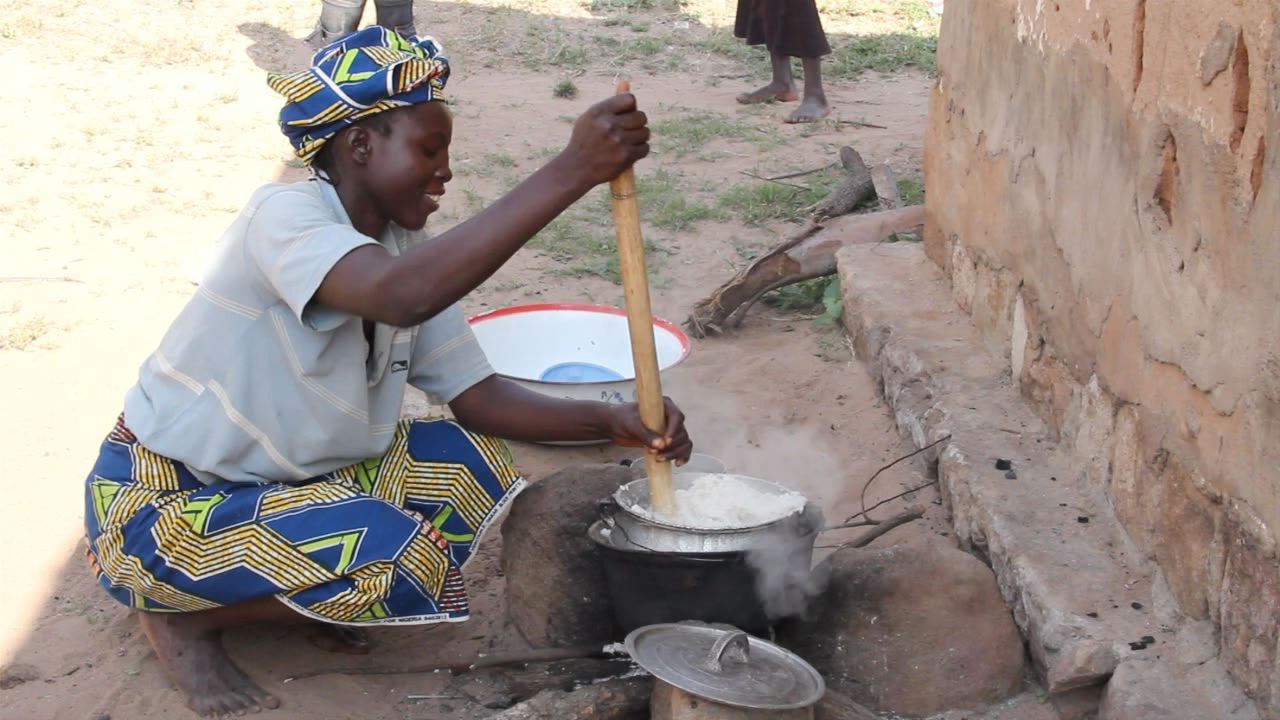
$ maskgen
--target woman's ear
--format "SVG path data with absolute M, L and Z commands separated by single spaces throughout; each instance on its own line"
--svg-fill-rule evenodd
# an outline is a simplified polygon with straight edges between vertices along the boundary
M 371 135 L 368 128 L 357 125 L 345 130 L 342 135 L 342 149 L 346 150 L 355 165 L 363 165 L 368 162 L 372 152 Z

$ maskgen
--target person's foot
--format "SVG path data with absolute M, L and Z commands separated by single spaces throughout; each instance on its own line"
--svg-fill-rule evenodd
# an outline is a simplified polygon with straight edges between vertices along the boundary
M 796 109 L 784 121 L 791 124 L 813 122 L 825 118 L 829 113 L 829 107 L 825 98 L 821 96 L 807 95 Z
M 755 104 L 771 102 L 788 102 L 800 99 L 794 86 L 782 84 L 775 81 L 757 90 L 739 95 L 736 99 L 740 104 Z
M 308 640 L 314 645 L 325 651 L 339 653 L 364 655 L 370 653 L 372 646 L 372 642 L 366 630 L 358 627 L 325 623 L 312 623 L 306 627 L 305 632 Z
M 241 714 L 280 707 L 279 700 L 259 687 L 228 657 L 222 645 L 220 632 L 208 630 L 202 620 L 179 613 L 167 614 L 140 612 L 139 616 L 142 627 L 166 673 L 184 695 L 189 708 L 203 717 L 216 717 Z

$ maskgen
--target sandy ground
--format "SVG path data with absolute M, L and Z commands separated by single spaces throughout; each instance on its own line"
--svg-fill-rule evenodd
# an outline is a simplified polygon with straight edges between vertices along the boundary
M 0 663 L 22 668 L 28 681 L 0 691 L 4 718 L 133 719 L 189 717 L 128 613 L 101 593 L 86 571 L 80 547 L 84 477 L 140 363 L 192 291 L 191 277 L 241 204 L 260 183 L 304 176 L 274 124 L 279 101 L 264 84 L 264 71 L 299 68 L 311 52 L 303 41 L 318 9 L 312 2 L 222 0 L 157 2 L 19 0 L 0 10 L 0 53 L 8 72 L 0 163 L 8 179 L 0 205 L 0 369 L 6 402 L 0 413 L 0 452 L 15 461 L 3 479 Z M 418 27 L 441 39 L 455 64 L 451 87 L 456 109 L 454 180 L 436 229 L 456 222 L 529 172 L 568 139 L 569 120 L 627 76 L 654 121 L 691 136 L 682 143 L 659 143 L 638 174 L 666 180 L 674 196 L 715 208 L 721 191 L 750 179 L 739 172 L 774 173 L 819 167 L 845 143 L 906 176 L 918 174 L 929 78 L 912 71 L 828 83 L 836 119 L 857 119 L 886 129 L 828 122 L 806 128 L 781 125 L 782 106 L 739 107 L 734 94 L 763 82 L 760 57 L 723 54 L 731 7 L 684 15 L 644 2 L 547 2 L 537 3 L 417 2 Z M 698 449 L 725 459 L 733 469 L 791 484 L 823 503 L 831 518 L 849 515 L 864 480 L 900 451 L 897 435 L 839 334 L 813 325 L 812 317 L 759 306 L 740 334 L 696 343 L 690 359 L 670 373 L 666 388 L 685 408 Z M 287 682 L 294 674 L 351 662 L 319 653 L 294 632 L 254 629 L 230 635 L 232 655 L 285 701 L 275 718 L 445 718 L 472 712 L 434 676 L 330 676 Z M 670 221 L 645 226 L 654 243 L 654 307 L 658 315 L 681 321 L 694 302 L 795 226 L 775 219 L 749 225 L 739 211 L 720 210 L 685 227 Z M 621 288 L 599 269 L 605 255 L 575 239 L 530 247 L 464 303 L 470 312 L 528 301 L 621 302 Z M 520 644 L 504 622 L 494 538 L 467 575 L 476 617 L 461 626 L 379 630 L 372 665 L 419 663 Z M 630 457 L 620 447 L 549 448 L 516 446 L 521 469 L 533 480 L 569 463 Z M 886 497 L 918 478 L 906 463 L 882 475 L 869 498 Z M 580 225 L 607 236 L 609 219 L 596 197 L 577 210 Z M 568 79 L 578 88 L 575 99 L 555 98 L 552 87 Z M 591 53 L 578 58 L 572 40 L 591 37 Z M 409 397 L 406 411 L 429 411 L 421 397 Z M 940 531 L 935 519 L 903 533 Z M 638 38 L 658 40 L 636 51 Z

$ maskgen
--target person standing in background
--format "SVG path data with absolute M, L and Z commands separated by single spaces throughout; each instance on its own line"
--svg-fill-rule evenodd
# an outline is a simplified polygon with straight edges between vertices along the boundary
M 316 29 L 307 39 L 321 45 L 326 45 L 341 37 L 357 30 L 365 8 L 366 0 L 322 0 L 320 17 Z M 406 39 L 416 37 L 416 29 L 414 25 L 412 0 L 374 0 L 377 24 L 400 35 Z
M 760 89 L 738 96 L 738 102 L 747 104 L 777 101 L 788 102 L 801 99 L 801 105 L 784 120 L 789 123 L 813 122 L 827 116 L 829 109 L 821 79 L 821 57 L 831 52 L 820 18 L 815 0 L 738 0 L 735 27 L 735 36 L 746 40 L 748 45 L 764 45 L 769 52 L 772 66 L 772 81 Z M 801 58 L 804 74 L 803 96 L 797 93 L 791 66 L 791 57 Z

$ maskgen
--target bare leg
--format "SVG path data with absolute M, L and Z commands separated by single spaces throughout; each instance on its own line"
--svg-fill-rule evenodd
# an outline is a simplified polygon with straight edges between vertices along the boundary
M 259 687 L 227 656 L 221 641 L 221 631 L 226 627 L 255 623 L 281 624 L 307 622 L 306 618 L 297 614 L 274 598 L 266 598 L 231 606 L 205 611 L 186 613 L 138 613 L 142 627 L 166 673 L 186 697 L 188 707 L 202 716 L 212 717 L 271 709 L 279 706 L 279 700 Z
M 802 58 L 805 79 L 804 96 L 800 106 L 787 117 L 785 122 L 792 123 L 812 122 L 827 116 L 829 112 L 829 107 L 826 99 L 821 77 L 821 58 Z
M 799 97 L 796 90 L 789 57 L 771 51 L 772 79 L 769 84 L 757 90 L 737 96 L 737 102 L 744 104 L 750 104 L 777 101 L 796 101 Z

